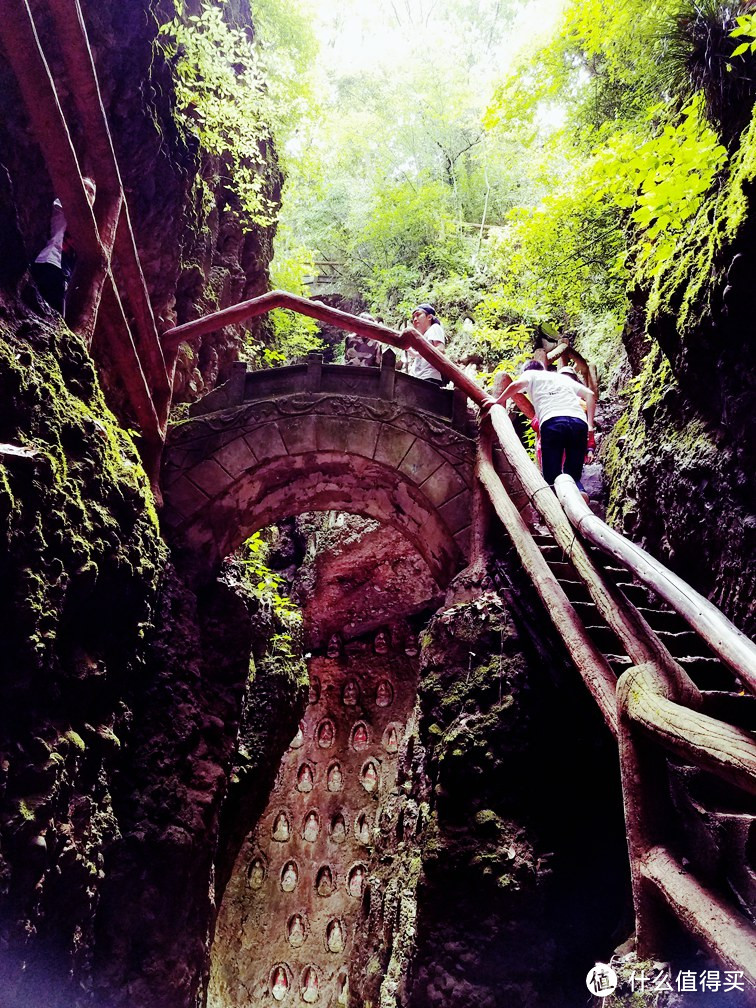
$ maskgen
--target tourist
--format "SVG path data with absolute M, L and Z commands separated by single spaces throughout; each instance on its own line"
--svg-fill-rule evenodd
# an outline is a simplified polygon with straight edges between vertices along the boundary
M 563 374 L 545 371 L 541 363 L 535 360 L 526 364 L 523 374 L 506 388 L 497 401 L 500 405 L 516 394 L 526 393 L 534 406 L 540 437 L 544 480 L 552 487 L 557 476 L 563 472 L 571 476 L 583 493 L 580 481 L 587 445 L 593 441 L 596 397 L 593 391 Z M 582 402 L 586 404 L 585 411 Z
M 402 335 L 411 334 L 424 340 L 443 354 L 445 345 L 445 336 L 443 328 L 432 306 L 428 302 L 418 306 L 413 312 L 411 318 L 411 325 L 403 330 Z M 440 386 L 446 383 L 439 371 L 413 348 L 408 348 L 407 352 L 410 362 L 409 371 L 410 375 L 427 381 Z
M 350 366 L 379 367 L 381 362 L 382 347 L 380 343 L 363 335 L 352 333 L 348 333 L 345 339 L 345 364 Z M 371 321 L 377 321 L 371 314 L 364 312 L 358 317 Z
M 76 256 L 67 231 L 67 224 L 61 201 L 56 198 L 53 204 L 50 227 L 50 237 L 47 243 L 30 266 L 30 273 L 41 296 L 51 307 L 62 315 L 65 311 L 66 296 Z M 96 185 L 93 179 L 85 176 L 83 183 L 90 206 L 94 204 L 96 192 Z

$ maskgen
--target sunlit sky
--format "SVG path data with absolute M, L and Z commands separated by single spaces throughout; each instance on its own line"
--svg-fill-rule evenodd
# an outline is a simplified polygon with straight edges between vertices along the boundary
M 314 9 L 316 30 L 321 43 L 321 59 L 326 68 L 339 75 L 354 74 L 392 65 L 407 59 L 426 59 L 430 70 L 434 58 L 442 58 L 450 40 L 444 38 L 442 24 L 444 14 L 449 8 L 451 0 L 324 0 L 318 0 Z M 519 52 L 552 31 L 567 0 L 525 0 L 513 5 L 517 13 L 513 24 L 497 47 L 488 53 L 492 79 L 502 76 Z M 497 10 L 508 5 L 499 0 L 479 0 L 479 9 L 483 20 L 495 19 Z

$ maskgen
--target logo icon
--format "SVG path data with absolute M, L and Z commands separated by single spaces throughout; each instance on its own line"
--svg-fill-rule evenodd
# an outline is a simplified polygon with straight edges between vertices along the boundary
M 591 993 L 598 997 L 606 997 L 614 993 L 618 985 L 618 979 L 617 974 L 613 968 L 609 965 L 604 963 L 596 963 L 587 975 L 586 980 L 587 987 Z

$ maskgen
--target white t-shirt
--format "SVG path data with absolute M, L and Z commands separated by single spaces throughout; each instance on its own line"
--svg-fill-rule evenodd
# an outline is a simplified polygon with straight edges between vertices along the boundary
M 442 377 L 439 371 L 434 368 L 430 363 L 418 355 L 412 360 L 409 373 L 415 377 L 423 379 L 441 379 Z M 440 323 L 433 323 L 423 335 L 424 340 L 430 343 L 445 345 L 445 336 L 444 331 Z
M 51 236 L 48 242 L 36 258 L 35 263 L 46 263 L 58 267 L 62 266 L 62 251 L 65 233 L 67 225 L 60 200 L 56 198 L 53 205 L 50 230 Z
M 586 415 L 581 399 L 574 390 L 575 384 L 573 380 L 558 373 L 534 370 L 524 372 L 521 376 L 528 384 L 526 391 L 532 403 L 540 425 L 555 417 L 569 417 L 579 419 L 587 424 Z

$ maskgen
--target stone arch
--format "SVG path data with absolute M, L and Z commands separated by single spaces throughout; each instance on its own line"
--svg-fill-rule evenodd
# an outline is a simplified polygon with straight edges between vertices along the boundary
M 189 419 L 174 426 L 166 446 L 162 477 L 164 526 L 190 568 L 199 574 L 209 574 L 250 534 L 285 517 L 312 510 L 337 510 L 360 514 L 396 528 L 420 553 L 438 584 L 444 587 L 464 562 L 469 550 L 475 446 L 473 440 L 455 430 L 448 422 L 405 403 L 343 395 L 304 393 L 256 402 Z

